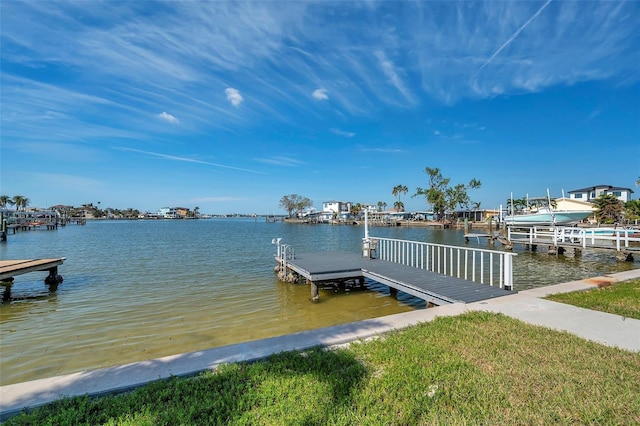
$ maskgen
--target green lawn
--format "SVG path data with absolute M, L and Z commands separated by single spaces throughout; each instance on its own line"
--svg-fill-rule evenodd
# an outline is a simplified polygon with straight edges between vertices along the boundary
M 584 291 L 552 295 L 547 297 L 547 299 L 576 306 L 619 315 L 629 318 L 640 319 L 640 280 L 632 280 L 628 281 L 614 283 L 610 286 Z
M 329 351 L 319 349 L 274 355 L 265 361 L 225 365 L 213 373 L 206 373 L 194 378 L 160 381 L 127 394 L 96 399 L 84 398 L 67 399 L 8 420 L 11 425 L 68 425 L 91 424 L 124 425 L 197 425 L 216 424 L 261 425 L 333 425 L 516 424 L 639 424 L 640 417 L 640 354 L 596 344 L 565 333 L 528 325 L 504 315 L 474 312 L 455 317 L 443 317 L 424 324 L 388 334 L 382 338 L 354 344 L 347 348 Z

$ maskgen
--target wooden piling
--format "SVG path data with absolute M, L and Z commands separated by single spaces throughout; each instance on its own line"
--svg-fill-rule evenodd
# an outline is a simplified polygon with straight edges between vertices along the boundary
M 0 241 L 5 242 L 3 241 L 7 241 L 7 221 L 4 217 L 4 213 L 0 211 Z
M 312 301 L 316 302 L 319 301 L 319 289 L 317 284 L 312 281 L 309 281 L 311 292 L 311 297 Z

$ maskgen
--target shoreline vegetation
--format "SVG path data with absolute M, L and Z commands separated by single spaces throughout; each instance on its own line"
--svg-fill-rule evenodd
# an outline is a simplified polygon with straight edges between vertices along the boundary
M 390 424 L 631 424 L 640 421 L 640 354 L 594 343 L 566 333 L 527 324 L 500 314 L 473 312 L 454 317 L 446 317 L 390 333 L 380 338 L 331 350 L 318 349 L 277 354 L 259 362 L 229 364 L 194 377 L 162 380 L 123 394 L 93 398 L 87 396 L 64 399 L 8 419 L 6 425 L 54 424 L 61 425 L 89 424 L 122 425 L 191 424 Z M 636 304 L 640 280 L 631 280 L 600 289 L 558 295 L 568 303 L 588 307 L 616 313 L 621 305 L 627 317 L 640 318 L 640 306 Z

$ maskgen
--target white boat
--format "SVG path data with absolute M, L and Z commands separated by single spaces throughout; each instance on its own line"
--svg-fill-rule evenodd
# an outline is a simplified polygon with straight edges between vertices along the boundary
M 550 203 L 548 198 L 533 198 L 527 200 L 527 206 L 523 209 L 518 211 L 514 211 L 510 214 L 503 217 L 505 224 L 509 226 L 557 226 L 572 225 L 578 223 L 586 218 L 593 213 L 591 210 L 575 210 L 577 211 L 555 209 Z

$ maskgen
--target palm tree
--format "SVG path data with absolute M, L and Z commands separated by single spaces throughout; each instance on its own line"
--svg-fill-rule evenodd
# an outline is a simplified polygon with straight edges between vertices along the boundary
M 7 205 L 13 205 L 15 204 L 11 197 L 5 195 L 1 195 L 3 196 L 0 196 L 0 209 L 6 209 Z
M 29 205 L 30 201 L 29 199 L 25 197 L 20 195 L 17 195 L 13 197 L 13 203 L 18 211 L 25 210 L 28 205 Z
M 404 211 L 404 205 L 402 201 L 397 201 L 395 202 L 394 203 L 394 209 L 398 212 Z
M 401 201 L 400 198 L 400 194 L 407 194 L 408 190 L 407 186 L 403 185 L 397 185 L 393 188 L 392 192 L 392 196 L 396 197 L 396 201 Z
M 378 209 L 378 211 L 382 212 L 386 208 L 387 204 L 386 202 L 380 201 L 377 203 Z

